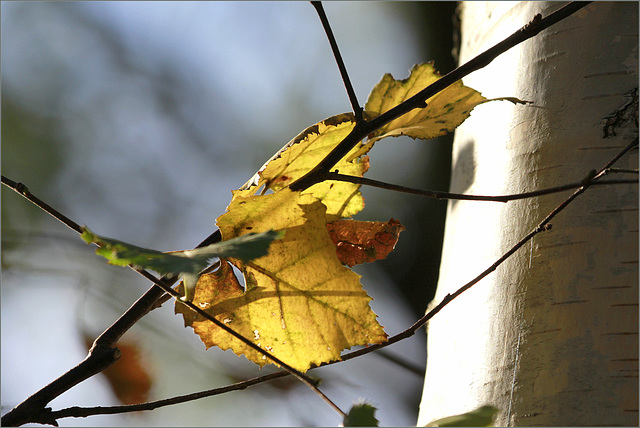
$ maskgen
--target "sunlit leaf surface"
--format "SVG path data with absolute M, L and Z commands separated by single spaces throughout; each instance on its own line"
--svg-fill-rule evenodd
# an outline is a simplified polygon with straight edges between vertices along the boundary
M 370 298 L 362 288 L 358 275 L 341 264 L 326 228 L 325 206 L 311 195 L 283 189 L 276 193 L 262 196 L 236 197 L 218 223 L 224 239 L 266 229 L 287 230 L 284 238 L 273 242 L 268 255 L 246 263 L 234 259 L 228 260 L 243 272 L 246 283 L 246 292 L 241 287 L 229 264 L 223 264 L 219 271 L 201 277 L 196 287 L 193 302 L 218 319 L 295 368 L 304 371 L 314 365 L 338 359 L 341 351 L 352 346 L 379 343 L 386 340 L 386 335 L 369 306 Z M 186 324 L 192 327 L 208 347 L 215 345 L 223 349 L 231 349 L 260 365 L 271 362 L 266 358 L 205 319 L 177 305 L 175 310 L 184 314 Z

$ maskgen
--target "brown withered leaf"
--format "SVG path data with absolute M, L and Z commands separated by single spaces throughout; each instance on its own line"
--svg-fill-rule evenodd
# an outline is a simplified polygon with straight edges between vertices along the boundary
M 392 218 L 387 222 L 340 220 L 327 224 L 327 229 L 336 248 L 336 252 L 340 261 L 350 267 L 362 263 L 384 259 L 394 249 L 400 234 L 406 228 L 398 221 Z

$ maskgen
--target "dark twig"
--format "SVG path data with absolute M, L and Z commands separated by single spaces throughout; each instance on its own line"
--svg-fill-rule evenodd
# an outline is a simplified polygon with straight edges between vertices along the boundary
M 276 372 L 242 381 L 229 385 L 170 398 L 132 405 L 101 406 L 89 407 L 82 407 L 76 406 L 51 412 L 51 416 L 55 419 L 60 419 L 70 417 L 86 417 L 95 415 L 118 414 L 153 410 L 162 407 L 179 404 L 200 399 L 223 394 L 229 392 L 243 390 L 253 386 L 291 375 L 286 371 L 282 370 Z M 400 357 L 385 352 L 381 350 L 376 354 L 420 376 L 424 376 L 425 370 Z M 339 363 L 341 361 L 335 361 L 327 364 L 327 365 Z
M 321 2 L 319 1 L 311 1 L 318 14 L 335 58 L 336 63 L 338 67 L 354 113 L 356 123 L 363 122 L 363 110 L 359 103 L 355 92 L 352 85 L 343 60 L 338 47 L 337 43 Z
M 463 200 L 505 202 L 551 194 L 578 188 L 584 185 L 584 181 L 533 191 L 514 194 L 493 196 L 487 195 L 476 195 L 462 194 L 439 191 L 425 190 L 387 183 L 362 177 L 353 176 L 332 172 L 327 172 L 320 175 L 326 180 L 349 182 L 399 192 L 446 200 Z M 592 185 L 633 184 L 638 184 L 638 179 L 619 179 L 603 181 L 595 181 L 589 178 Z
M 1 176 L 1 183 L 10 188 L 46 212 L 48 213 L 71 229 L 81 234 L 82 230 L 81 226 L 58 211 L 40 199 L 35 196 L 29 191 L 28 187 L 21 183 L 12 180 L 4 176 Z
M 258 384 L 270 381 L 290 375 L 290 373 L 284 370 L 246 380 L 222 387 L 194 393 L 178 396 L 167 399 L 132 405 L 107 406 L 87 407 L 80 407 L 76 406 L 51 412 L 52 418 L 59 419 L 69 417 L 85 417 L 95 415 L 117 414 L 153 410 L 158 408 L 182 403 L 213 396 L 233 391 L 239 391 Z
M 497 57 L 518 44 L 535 36 L 543 30 L 569 16 L 590 3 L 588 2 L 571 2 L 557 11 L 544 18 L 538 15 L 529 23 L 496 45 L 457 68 L 436 81 L 415 95 L 370 121 L 358 122 L 351 133 L 346 137 L 321 161 L 309 172 L 290 185 L 291 190 L 303 190 L 321 181 L 320 177 L 323 173 L 328 171 L 362 140 L 370 134 L 392 121 L 414 109 L 424 107 L 427 99 L 435 95 L 469 74 L 484 67 L 490 63 Z

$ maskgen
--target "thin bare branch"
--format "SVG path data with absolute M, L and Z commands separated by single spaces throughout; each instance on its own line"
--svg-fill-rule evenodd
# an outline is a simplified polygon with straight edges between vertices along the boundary
M 311 1 L 312 4 L 317 12 L 329 42 L 342 78 L 350 102 L 353 110 L 356 122 L 358 123 L 363 121 L 363 110 L 358 101 L 343 60 L 341 55 L 335 38 L 322 4 L 320 1 Z
M 604 174 L 617 173 L 622 173 L 635 174 L 639 174 L 639 170 L 637 169 L 631 169 L 613 168 L 609 168 L 603 172 Z
M 449 200 L 460 200 L 506 202 L 562 192 L 568 190 L 579 188 L 585 184 L 585 180 L 578 182 L 550 188 L 533 191 L 514 194 L 493 196 L 487 195 L 475 195 L 452 193 L 448 192 L 418 189 L 388 183 L 367 178 L 347 175 L 334 172 L 326 172 L 319 174 L 326 180 L 349 182 L 398 192 L 411 194 L 438 199 Z M 638 179 L 619 179 L 602 181 L 593 179 L 589 177 L 590 185 L 636 184 L 638 183 Z
M 243 390 L 249 387 L 290 375 L 290 373 L 284 370 L 246 380 L 222 387 L 174 397 L 167 399 L 132 405 L 109 406 L 81 407 L 76 406 L 51 412 L 51 417 L 58 419 L 70 417 L 86 417 L 96 415 L 117 414 L 153 410 L 158 408 L 187 402 L 222 394 L 233 391 Z
M 32 194 L 26 185 L 22 183 L 16 182 L 2 175 L 1 180 L 2 184 L 13 190 L 43 210 L 48 213 L 71 229 L 81 234 L 82 230 L 81 226 L 61 213 L 57 210 Z
M 265 375 L 256 377 L 225 386 L 178 396 L 170 398 L 132 405 L 101 406 L 89 407 L 82 407 L 76 406 L 51 412 L 50 416 L 55 419 L 60 419 L 70 417 L 86 417 L 96 415 L 118 414 L 154 410 L 158 408 L 174 405 L 223 394 L 229 392 L 243 390 L 253 386 L 275 380 L 283 377 L 290 376 L 289 372 L 283 370 Z M 389 354 L 381 350 L 376 354 L 420 376 L 424 376 L 424 369 L 418 367 L 402 358 Z M 336 361 L 328 364 L 340 363 Z

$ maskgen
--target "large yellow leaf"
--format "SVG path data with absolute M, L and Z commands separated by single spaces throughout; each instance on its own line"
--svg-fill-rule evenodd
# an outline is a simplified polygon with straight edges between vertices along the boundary
M 483 102 L 489 101 L 478 92 L 463 85 L 460 80 L 436 95 L 426 100 L 427 106 L 423 108 L 417 108 L 392 121 L 369 137 L 369 145 L 378 140 L 387 137 L 405 135 L 415 138 L 424 139 L 432 139 L 452 131 L 464 121 L 469 116 L 472 109 Z M 385 74 L 379 83 L 375 86 L 370 95 L 365 106 L 367 113 L 374 115 L 379 115 L 387 111 L 416 94 L 440 78 L 432 62 L 415 65 L 411 70 L 410 76 L 403 80 L 395 80 L 391 74 Z
M 234 192 L 234 197 L 254 195 L 259 191 L 262 195 L 268 190 L 277 191 L 287 186 L 310 171 L 315 166 L 353 130 L 355 123 L 353 114 L 346 113 L 331 117 L 312 126 L 303 131 L 286 145 L 267 162 L 252 179 L 247 182 L 239 191 Z M 329 221 L 353 216 L 364 208 L 364 200 L 359 190 L 360 185 L 346 182 L 326 181 L 312 186 L 302 193 L 315 195 L 327 208 L 327 216 Z M 368 156 L 363 156 L 366 152 L 359 142 L 332 170 L 345 174 L 362 177 L 369 167 Z
M 268 254 L 245 264 L 235 259 L 229 260 L 244 273 L 247 289 L 244 293 L 228 264 L 224 262 L 218 272 L 201 276 L 196 287 L 193 302 L 238 332 L 295 368 L 304 371 L 314 365 L 338 359 L 342 350 L 353 346 L 384 342 L 386 335 L 369 306 L 370 298 L 362 288 L 358 275 L 340 263 L 326 227 L 325 206 L 312 195 L 283 189 L 273 194 L 245 197 L 236 195 L 228 208 L 228 212 L 217 219 L 224 240 L 248 233 L 272 229 L 286 230 L 285 237 L 272 243 Z M 267 364 L 269 360 L 205 319 L 177 305 L 175 310 L 183 313 L 186 325 L 192 326 L 207 347 L 216 346 L 242 354 L 259 365 Z

